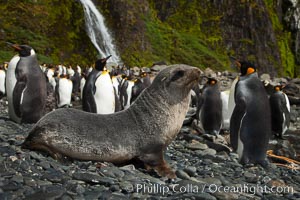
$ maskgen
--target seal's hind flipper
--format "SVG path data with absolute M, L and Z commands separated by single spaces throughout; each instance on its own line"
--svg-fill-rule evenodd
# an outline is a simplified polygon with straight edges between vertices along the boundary
M 176 178 L 176 174 L 175 173 L 172 169 L 167 163 L 164 159 L 160 164 L 159 162 L 159 165 L 154 166 L 153 169 L 157 171 L 158 174 L 164 177 L 169 177 L 167 178 L 172 179 Z
M 60 161 L 58 162 L 67 163 L 69 162 L 68 158 L 67 158 L 60 153 L 56 151 L 54 151 L 48 146 L 42 143 L 43 144 L 37 143 L 35 143 L 28 140 L 25 140 L 23 144 L 22 142 L 21 148 L 24 149 L 35 150 L 47 153 L 48 154 L 54 159 Z
M 161 148 L 160 148 L 154 152 L 148 153 L 148 152 L 140 157 L 140 158 L 144 163 L 146 170 L 149 171 L 150 169 L 154 169 L 159 175 L 163 177 L 167 177 L 171 179 L 176 178 L 176 174 L 174 172 L 168 164 L 164 159 L 163 153 L 163 149 Z

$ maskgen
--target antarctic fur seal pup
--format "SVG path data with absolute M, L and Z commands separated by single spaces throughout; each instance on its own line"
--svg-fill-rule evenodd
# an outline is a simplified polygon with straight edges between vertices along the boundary
M 198 83 L 201 71 L 197 68 L 184 65 L 174 65 L 162 70 L 156 77 L 151 86 L 145 89 L 132 105 L 126 110 L 115 113 L 105 115 L 86 112 L 74 109 L 59 109 L 52 112 L 43 117 L 32 129 L 22 146 L 28 149 L 46 151 L 53 157 L 59 159 L 65 156 L 75 159 L 82 160 L 105 161 L 115 163 L 123 163 L 132 159 L 136 158 L 142 161 L 147 169 L 154 169 L 162 176 L 166 176 L 170 178 L 177 177 L 164 159 L 163 153 L 168 145 L 175 139 L 182 125 L 189 107 L 191 88 Z

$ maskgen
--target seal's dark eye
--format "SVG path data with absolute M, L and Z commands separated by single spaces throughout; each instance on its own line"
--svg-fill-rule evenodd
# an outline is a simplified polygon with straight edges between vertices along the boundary
M 183 77 L 185 72 L 182 70 L 178 71 L 173 75 L 173 77 L 171 79 L 171 81 L 174 81 L 182 77 Z

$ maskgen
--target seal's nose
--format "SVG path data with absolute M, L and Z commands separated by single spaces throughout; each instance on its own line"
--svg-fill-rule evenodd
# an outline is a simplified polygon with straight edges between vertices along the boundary
M 201 70 L 199 68 L 193 67 L 192 70 L 192 74 L 196 77 L 194 78 L 200 79 Z

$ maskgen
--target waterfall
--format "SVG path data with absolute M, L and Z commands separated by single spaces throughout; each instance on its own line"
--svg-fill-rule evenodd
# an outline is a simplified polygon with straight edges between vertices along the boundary
M 104 18 L 93 3 L 92 0 L 80 0 L 80 1 L 83 6 L 84 10 L 86 27 L 88 35 L 97 50 L 102 58 L 103 58 L 109 55 L 113 55 L 112 56 L 108 61 L 117 63 L 121 62 L 121 60 L 117 52 L 112 39 L 107 28 L 104 23 Z

